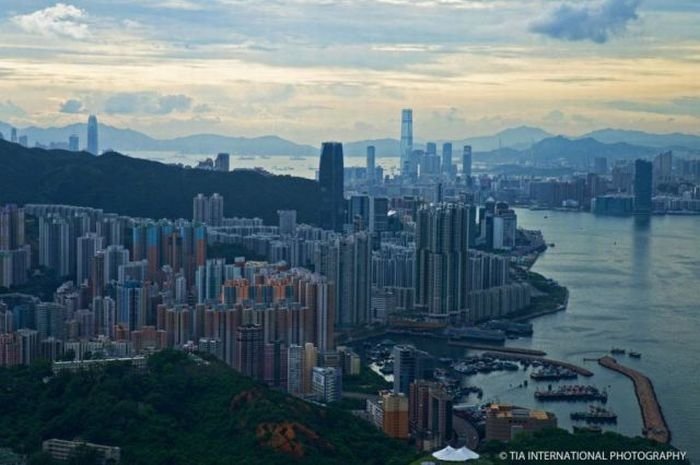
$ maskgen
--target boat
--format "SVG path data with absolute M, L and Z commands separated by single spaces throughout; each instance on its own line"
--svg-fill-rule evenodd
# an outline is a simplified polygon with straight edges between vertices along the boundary
M 590 405 L 587 411 L 579 412 L 573 412 L 569 415 L 571 419 L 577 421 L 584 421 L 588 423 L 617 423 L 617 415 L 611 411 L 599 406 Z
M 609 351 L 613 354 L 615 354 L 624 355 L 626 352 L 626 350 L 621 348 L 614 347 Z
M 551 242 L 553 243 L 549 243 L 548 246 L 551 247 L 555 247 L 555 243 Z
M 551 384 L 547 390 L 538 390 L 533 394 L 538 401 L 599 401 L 603 403 L 607 402 L 608 395 L 606 391 L 602 391 L 593 386 L 587 385 L 564 385 L 552 391 Z
M 576 372 L 567 369 L 552 367 L 550 368 L 544 368 L 534 371 L 530 374 L 530 378 L 537 381 L 552 380 L 572 379 L 576 379 L 578 376 Z
M 629 352 L 629 354 L 630 358 L 635 358 L 637 359 L 641 358 L 641 353 L 634 351 Z

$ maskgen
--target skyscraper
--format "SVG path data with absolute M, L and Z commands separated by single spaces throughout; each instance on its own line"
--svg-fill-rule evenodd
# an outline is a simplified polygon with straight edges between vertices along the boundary
M 297 210 L 278 210 L 279 227 L 279 231 L 280 235 L 294 235 L 296 230 L 297 222 Z
M 96 116 L 90 115 L 88 120 L 87 137 L 87 151 L 94 155 L 99 155 L 98 130 L 98 124 Z
M 75 134 L 72 134 L 69 138 L 69 150 L 72 151 L 78 151 L 80 150 L 79 145 L 79 136 Z
M 224 197 L 214 192 L 210 197 L 200 194 L 193 198 L 193 223 L 205 223 L 210 226 L 221 226 L 223 222 Z
M 94 233 L 88 233 L 77 239 L 77 261 L 76 282 L 79 285 L 92 278 L 92 269 L 94 262 L 93 260 L 97 251 L 103 248 L 103 238 Z
M 442 173 L 445 175 L 450 176 L 452 172 L 452 143 L 444 143 L 442 150 Z
M 400 150 L 400 170 L 402 175 L 412 171 L 411 166 L 412 162 L 413 142 L 413 114 L 411 109 L 402 109 L 401 129 Z
M 216 171 L 228 172 L 230 168 L 230 157 L 229 153 L 219 153 L 216 158 L 214 166 Z
M 335 142 L 324 142 L 322 146 L 322 150 L 320 162 L 319 177 L 321 196 L 320 224 L 323 229 L 332 230 L 342 232 L 345 215 L 344 182 L 343 148 L 341 143 Z
M 367 174 L 368 184 L 372 185 L 376 182 L 375 170 L 375 166 L 376 162 L 375 157 L 375 146 L 371 145 L 367 147 Z
M 469 208 L 462 204 L 440 204 L 422 207 L 418 212 L 416 223 L 416 306 L 426 312 L 430 317 L 443 321 L 448 318 L 455 317 L 467 308 L 467 288 L 469 225 Z
M 652 207 L 652 187 L 653 183 L 652 166 L 652 162 L 639 159 L 635 161 L 634 178 L 635 214 L 647 214 L 651 213 Z
M 465 183 L 470 184 L 470 179 L 472 175 L 472 147 L 469 145 L 465 145 L 463 149 L 462 166 L 462 170 Z

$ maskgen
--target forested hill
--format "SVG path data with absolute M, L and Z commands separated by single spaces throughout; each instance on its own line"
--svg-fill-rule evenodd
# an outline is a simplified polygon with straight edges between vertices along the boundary
M 224 216 L 261 217 L 268 223 L 275 223 L 278 209 L 296 209 L 301 222 L 317 223 L 319 200 L 319 187 L 315 181 L 287 176 L 268 176 L 250 171 L 235 171 L 227 173 L 185 168 L 129 157 L 116 153 L 108 153 L 97 157 L 84 152 L 72 152 L 56 150 L 30 149 L 0 139 L 0 203 L 49 203 L 88 206 L 123 215 L 159 218 L 192 218 L 192 198 L 198 193 L 210 194 L 216 192 L 224 196 Z
M 390 439 L 364 421 L 343 410 L 318 407 L 264 386 L 235 372 L 221 362 L 198 363 L 183 352 L 163 351 L 148 358 L 148 369 L 140 371 L 113 365 L 103 370 L 70 374 L 65 373 L 43 382 L 51 371 L 40 366 L 0 369 L 0 447 L 8 447 L 30 456 L 30 465 L 49 463 L 40 453 L 41 441 L 50 438 L 75 439 L 122 448 L 122 463 L 133 465 L 213 465 L 246 464 L 285 465 L 300 463 L 312 465 L 407 465 L 416 458 L 415 451 L 406 444 Z

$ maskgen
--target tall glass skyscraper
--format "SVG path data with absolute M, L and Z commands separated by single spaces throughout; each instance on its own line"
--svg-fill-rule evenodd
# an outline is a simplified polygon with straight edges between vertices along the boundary
M 367 177 L 369 185 L 375 183 L 375 162 L 376 164 L 375 155 L 375 146 L 369 145 L 366 150 L 367 164 Z
M 319 172 L 319 179 L 321 194 L 320 224 L 323 229 L 331 230 L 342 232 L 345 216 L 343 147 L 342 144 L 337 142 L 323 142 L 322 149 Z
M 412 155 L 413 147 L 413 128 L 412 109 L 402 109 L 401 129 L 400 150 L 400 169 L 402 174 L 404 174 L 411 171 Z
M 88 120 L 87 135 L 87 151 L 94 155 L 99 155 L 98 132 L 98 124 L 96 116 L 90 115 Z
M 452 172 L 452 144 L 448 142 L 443 144 L 442 151 L 442 171 L 445 175 L 450 176 Z
M 650 214 L 652 209 L 653 167 L 652 162 L 639 159 L 635 161 L 634 180 L 634 193 L 635 201 L 634 203 L 635 213 L 640 214 Z

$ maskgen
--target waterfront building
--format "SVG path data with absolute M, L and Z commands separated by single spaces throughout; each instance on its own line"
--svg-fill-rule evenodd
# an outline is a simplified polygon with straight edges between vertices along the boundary
M 401 127 L 400 150 L 400 171 L 403 177 L 408 177 L 413 171 L 413 166 L 414 164 L 412 159 L 413 149 L 413 113 L 412 109 L 403 109 L 401 113 Z
M 653 181 L 653 174 L 652 162 L 639 159 L 635 161 L 634 168 L 634 183 L 635 213 L 638 214 L 650 214 L 652 207 Z
M 552 413 L 539 410 L 532 410 L 520 407 L 502 404 L 492 404 L 487 407 L 486 416 L 485 437 L 487 441 L 509 441 L 515 438 L 519 434 L 523 432 L 528 432 L 557 427 L 557 417 Z
M 410 345 L 396 345 L 393 350 L 394 364 L 394 373 L 393 392 L 397 394 L 408 394 L 411 383 L 417 379 L 423 379 L 431 376 L 430 372 L 432 367 L 432 358 L 426 352 L 421 351 Z
M 323 142 L 319 171 L 319 179 L 321 200 L 320 213 L 320 224 L 321 228 L 338 232 L 342 232 L 345 216 L 344 182 L 343 149 L 342 144 L 337 142 Z

